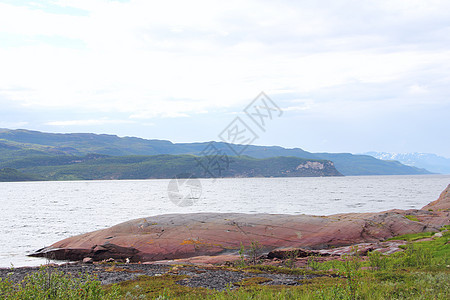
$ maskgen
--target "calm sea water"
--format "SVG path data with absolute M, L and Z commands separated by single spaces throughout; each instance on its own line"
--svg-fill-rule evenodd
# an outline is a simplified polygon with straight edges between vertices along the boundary
M 90 181 L 56 182 L 0 183 L 0 267 L 39 265 L 45 261 L 41 259 L 27 257 L 26 254 L 70 236 L 108 227 L 131 219 L 169 213 L 218 212 L 301 214 L 329 215 L 337 213 L 356 212 L 372 212 L 398 208 L 402 209 L 419 208 L 436 199 L 450 182 L 450 175 L 428 175 L 426 176 L 368 176 L 316 178 L 269 178 L 213 179 L 201 179 L 202 196 L 193 206 L 180 207 L 170 201 L 167 191 L 169 180 Z

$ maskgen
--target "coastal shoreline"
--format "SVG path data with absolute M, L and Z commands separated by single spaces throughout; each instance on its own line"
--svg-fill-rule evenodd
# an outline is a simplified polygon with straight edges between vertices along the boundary
M 41 272 L 53 273 L 60 272 L 76 277 L 85 274 L 93 275 L 101 284 L 106 285 L 137 280 L 142 274 L 150 277 L 182 275 L 176 283 L 194 288 L 201 287 L 221 291 L 234 284 L 248 280 L 263 280 L 261 284 L 290 286 L 300 285 L 302 281 L 323 276 L 336 276 L 332 271 L 327 273 L 307 272 L 300 274 L 271 272 L 269 267 L 283 267 L 289 265 L 296 268 L 310 269 L 311 260 L 320 263 L 331 261 L 345 261 L 347 257 L 356 255 L 363 261 L 368 259 L 369 252 L 378 252 L 389 255 L 396 252 L 403 252 L 410 242 L 392 237 L 401 234 L 419 233 L 427 236 L 418 239 L 413 242 L 430 241 L 440 238 L 446 231 L 443 227 L 450 224 L 450 184 L 441 194 L 438 200 L 431 202 L 420 210 L 396 210 L 372 214 L 344 214 L 325 217 L 315 216 L 289 216 L 293 218 L 304 218 L 310 226 L 320 224 L 326 218 L 332 222 L 325 224 L 324 228 L 333 228 L 337 234 L 342 229 L 346 229 L 347 241 L 343 237 L 335 234 L 335 246 L 321 247 L 320 230 L 315 232 L 315 246 L 304 246 L 296 240 L 284 240 L 284 244 L 280 244 L 280 235 L 277 240 L 264 239 L 251 243 L 240 243 L 240 250 L 211 243 L 205 244 L 193 239 L 183 241 L 180 246 L 192 247 L 193 251 L 182 253 L 175 251 L 176 256 L 159 260 L 130 262 L 130 254 L 142 255 L 142 249 L 134 252 L 128 248 L 115 245 L 109 248 L 105 244 L 88 249 L 85 244 L 78 244 L 85 247 L 75 250 L 84 255 L 89 250 L 89 256 L 85 256 L 76 262 L 63 263 L 59 265 L 52 263 L 51 258 L 62 258 L 57 255 L 70 253 L 69 248 L 46 248 L 37 253 L 48 258 L 49 264 L 37 267 L 0 268 L 0 278 L 6 278 L 17 283 L 23 281 L 26 276 Z M 83 242 L 86 237 L 91 242 L 95 242 L 94 237 L 103 239 L 105 233 L 111 234 L 110 229 L 126 228 L 124 237 L 150 237 L 151 233 L 143 231 L 145 227 L 141 220 L 136 232 L 135 220 L 105 229 L 70 238 L 54 244 L 62 243 L 68 245 L 72 242 Z M 389 221 L 390 236 L 385 238 L 383 230 L 373 231 L 380 223 L 372 223 L 374 217 L 383 218 L 377 221 Z M 257 223 L 236 224 L 248 239 L 258 231 L 245 231 L 257 227 Z M 233 267 L 243 263 L 257 264 L 268 268 L 262 271 L 240 269 Z M 264 226 L 275 226 L 266 223 L 273 216 L 280 217 L 285 215 L 256 214 L 259 220 L 265 220 Z M 208 214 L 190 214 L 189 222 L 199 223 L 197 216 Z M 288 219 L 281 230 L 292 229 Z M 212 229 L 214 235 L 225 228 L 220 226 Z M 228 225 L 236 227 L 235 221 L 228 219 Z M 201 224 L 213 225 L 210 221 L 200 221 Z M 356 231 L 359 235 L 355 236 L 355 228 L 360 227 L 364 230 Z M 400 226 L 391 221 L 401 221 Z M 172 228 L 180 229 L 179 223 Z M 306 236 L 306 240 L 311 242 L 311 237 Z M 99 249 L 101 255 L 94 256 Z M 223 217 L 229 214 L 215 214 Z M 168 229 L 168 235 L 175 232 Z M 179 242 L 174 235 L 171 239 Z M 363 220 L 363 228 L 358 220 Z M 191 227 L 190 234 L 196 232 Z M 109 235 L 106 240 L 114 240 Z M 167 248 L 167 253 L 175 248 Z M 345 223 L 339 223 L 342 217 Z M 339 242 L 346 245 L 337 246 Z

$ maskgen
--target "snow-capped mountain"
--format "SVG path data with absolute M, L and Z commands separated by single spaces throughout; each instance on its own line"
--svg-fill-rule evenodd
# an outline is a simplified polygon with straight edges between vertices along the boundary
M 424 168 L 433 173 L 450 174 L 450 159 L 435 154 L 427 153 L 399 153 L 377 152 L 368 152 L 363 154 L 372 156 L 379 159 L 386 160 L 395 160 L 400 162 L 406 165 Z

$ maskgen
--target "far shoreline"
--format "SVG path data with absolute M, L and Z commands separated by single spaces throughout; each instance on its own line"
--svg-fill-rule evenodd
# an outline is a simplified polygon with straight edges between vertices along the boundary
M 385 177 L 444 177 L 450 177 L 450 174 L 441 174 L 435 173 L 433 174 L 392 174 L 382 175 L 378 174 L 356 175 L 327 176 L 284 176 L 262 177 L 222 177 L 218 178 L 208 177 L 196 177 L 197 179 L 204 180 L 219 180 L 242 179 L 272 179 L 295 178 L 303 178 L 301 179 L 310 178 L 356 178 L 360 177 L 364 178 Z M 31 183 L 36 182 L 43 183 L 48 182 L 52 183 L 63 182 L 99 182 L 122 181 L 159 181 L 170 180 L 174 178 L 146 178 L 144 179 L 97 179 L 61 180 L 40 180 L 18 181 L 0 181 L 0 183 Z

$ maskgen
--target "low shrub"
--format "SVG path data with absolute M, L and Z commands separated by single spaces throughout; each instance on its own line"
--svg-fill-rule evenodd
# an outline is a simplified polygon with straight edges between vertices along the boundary
M 109 293 L 105 292 L 100 283 L 95 277 L 87 274 L 81 274 L 77 277 L 59 271 L 55 271 L 47 267 L 43 267 L 37 272 L 26 276 L 21 282 L 15 283 L 9 278 L 4 279 L 0 279 L 0 299 L 37 299 L 81 299 L 86 300 L 109 299 L 119 299 L 118 289 L 113 287 Z

